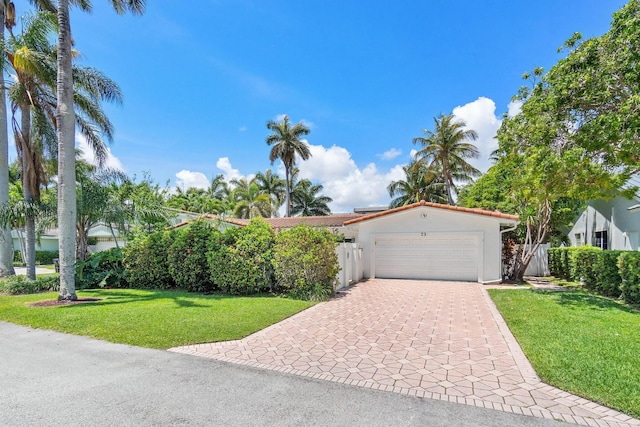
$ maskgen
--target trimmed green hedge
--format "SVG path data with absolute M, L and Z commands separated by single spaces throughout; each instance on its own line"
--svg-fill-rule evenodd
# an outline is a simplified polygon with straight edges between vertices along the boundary
M 4 279 L 0 280 L 0 294 L 13 295 L 24 294 L 28 294 L 57 291 L 59 290 L 59 274 L 50 274 L 52 275 L 41 276 L 33 281 L 28 280 L 25 276 L 10 276 Z
M 621 287 L 622 279 L 620 274 L 620 270 L 618 266 L 618 259 L 626 251 L 614 250 L 605 250 L 599 252 L 595 263 L 595 270 L 598 272 L 597 277 L 595 290 L 600 294 L 611 297 L 618 298 L 621 294 Z
M 620 287 L 622 296 L 625 302 L 633 304 L 640 304 L 640 252 L 634 251 L 626 251 L 621 253 L 618 259 L 618 265 L 622 282 Z
M 53 259 L 59 258 L 59 251 L 36 251 L 35 256 L 36 264 L 45 265 L 49 265 L 53 264 Z M 24 263 L 22 256 L 20 251 L 14 251 L 14 262 L 19 263 Z
M 125 269 L 125 276 L 130 286 L 134 288 L 151 289 L 169 289 L 175 287 L 175 283 L 169 272 L 168 255 L 168 249 L 171 242 L 172 233 L 167 231 L 160 231 L 146 235 L 141 235 L 128 242 L 123 249 L 123 262 Z
M 598 272 L 595 268 L 596 261 L 602 251 L 600 248 L 588 246 L 582 246 L 566 252 L 568 255 L 568 263 L 567 267 L 570 273 L 569 275 L 572 280 L 581 282 L 587 289 L 592 290 L 596 289 L 597 278 Z

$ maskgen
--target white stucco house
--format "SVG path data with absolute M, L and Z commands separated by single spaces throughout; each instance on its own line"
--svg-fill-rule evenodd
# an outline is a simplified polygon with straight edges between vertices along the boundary
M 617 197 L 610 200 L 599 200 L 591 201 L 577 219 L 568 234 L 571 246 L 578 246 L 589 245 L 611 250 L 640 250 L 640 200 Z

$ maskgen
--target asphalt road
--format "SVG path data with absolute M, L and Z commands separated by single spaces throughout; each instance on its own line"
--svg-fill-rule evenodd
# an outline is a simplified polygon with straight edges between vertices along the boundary
M 259 425 L 298 426 L 302 425 L 363 426 L 559 426 L 564 423 L 452 403 L 411 397 L 240 366 L 184 355 L 111 343 L 48 331 L 32 329 L 0 322 L 0 426 L 164 426 L 201 425 L 212 426 Z

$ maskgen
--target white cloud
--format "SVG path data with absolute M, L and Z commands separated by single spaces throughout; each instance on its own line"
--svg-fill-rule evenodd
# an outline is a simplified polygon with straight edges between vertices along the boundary
M 76 140 L 76 147 L 82 151 L 81 158 L 91 165 L 98 166 L 98 163 L 93 151 L 87 142 L 86 138 L 81 134 L 76 134 L 75 138 Z M 117 170 L 124 171 L 124 169 L 120 160 L 112 154 L 110 148 L 107 147 L 107 156 L 103 167 Z
M 411 149 L 409 154 L 411 159 L 413 160 L 418 152 L 418 150 L 416 149 Z
M 247 129 L 247 127 L 246 126 L 242 126 L 238 129 L 240 133 L 241 132 L 245 132 Z
M 274 121 L 279 122 L 283 121 L 285 116 L 287 116 L 287 114 L 279 114 L 275 116 Z
M 478 139 L 473 142 L 477 147 L 480 153 L 480 158 L 470 160 L 472 164 L 484 173 L 491 165 L 489 158 L 492 152 L 499 146 L 495 136 L 502 122 L 495 114 L 496 106 L 494 101 L 485 97 L 480 97 L 476 100 L 453 109 L 453 115 L 457 118 L 465 122 L 467 129 L 473 129 L 478 135 Z
M 209 180 L 205 174 L 201 172 L 195 172 L 187 170 L 182 170 L 176 174 L 176 186 L 185 191 L 192 187 L 206 189 L 209 185 Z
M 216 167 L 223 172 L 224 178 L 227 182 L 233 179 L 238 179 L 242 177 L 238 169 L 233 168 L 230 161 L 228 157 L 220 157 L 216 163 Z
M 299 122 L 303 125 L 309 129 L 313 129 L 315 126 L 316 125 L 312 122 L 308 120 L 304 119 L 303 119 Z
M 522 106 L 523 102 L 519 100 L 514 100 L 516 101 L 511 101 L 508 105 L 508 117 L 513 117 L 520 113 L 522 109 Z
M 386 160 L 391 160 L 397 157 L 402 154 L 401 150 L 394 148 L 392 148 L 377 156 L 381 158 L 381 159 Z
M 354 207 L 362 207 L 388 205 L 389 197 L 386 188 L 391 181 L 404 178 L 404 173 L 401 165 L 397 165 L 385 172 L 379 170 L 375 164 L 371 163 L 360 169 L 353 160 L 349 151 L 344 148 L 335 145 L 329 148 L 314 145 L 310 145 L 312 156 L 309 160 L 297 163 L 300 170 L 300 178 L 306 178 L 316 182 L 320 182 L 324 187 L 323 193 L 334 200 L 330 205 L 332 212 L 352 212 Z

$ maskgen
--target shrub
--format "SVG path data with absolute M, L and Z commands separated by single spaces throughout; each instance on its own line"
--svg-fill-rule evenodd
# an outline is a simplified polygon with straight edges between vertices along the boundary
M 185 227 L 173 231 L 170 237 L 172 241 L 168 250 L 168 260 L 169 272 L 176 285 L 181 289 L 194 292 L 211 292 L 214 288 L 210 275 L 207 259 L 207 253 L 215 233 L 220 233 L 211 227 L 206 221 L 196 221 Z
M 171 233 L 164 231 L 157 231 L 150 234 L 140 234 L 130 241 L 123 249 L 123 261 L 125 268 L 125 277 L 130 286 L 134 288 L 153 289 L 168 289 L 174 287 L 175 285 L 169 271 L 168 254 L 168 248 L 171 241 L 170 237 Z
M 561 248 L 554 247 L 548 249 L 548 264 L 550 272 L 552 276 L 560 277 L 560 258 Z
M 621 295 L 625 302 L 631 304 L 640 304 L 640 252 L 634 251 L 626 251 L 621 253 L 618 259 L 618 265 L 620 274 L 622 281 L 620 288 L 621 288 Z
M 212 241 L 208 254 L 208 262 L 212 281 L 218 289 L 226 293 L 246 295 L 253 294 L 272 288 L 273 281 L 272 250 L 274 242 L 274 233 L 271 227 L 261 218 L 251 219 L 247 226 L 241 229 L 228 229 L 214 241 Z
M 48 275 L 39 277 L 34 281 L 30 281 L 24 276 L 10 276 L 0 281 L 0 294 L 14 295 L 21 294 L 28 294 L 44 292 L 57 291 L 59 290 L 59 275 L 57 274 Z
M 125 277 L 125 270 L 123 262 L 122 248 L 113 248 L 108 250 L 97 252 L 92 254 L 85 260 L 76 260 L 76 285 L 78 289 L 112 287 L 118 287 L 122 288 L 128 286 Z
M 273 261 L 276 284 L 280 289 L 295 298 L 310 300 L 326 300 L 333 294 L 336 277 L 339 267 L 336 251 L 336 237 L 327 230 L 317 230 L 305 225 L 299 225 L 276 235 Z
M 623 252 L 623 251 L 606 250 L 597 253 L 594 268 L 596 272 L 596 284 L 595 289 L 598 293 L 606 296 L 618 298 L 621 293 L 620 287 L 622 280 L 620 275 L 620 271 L 618 267 L 618 259 Z
M 586 288 L 590 290 L 595 290 L 597 279 L 597 271 L 595 267 L 596 260 L 598 256 L 602 251 L 600 248 L 588 246 L 581 246 L 571 251 L 567 251 L 570 255 L 570 274 L 573 280 L 583 283 Z
M 58 251 L 35 251 L 35 258 L 36 264 L 45 265 L 49 265 L 53 264 L 53 259 L 60 257 Z M 24 264 L 24 261 L 22 259 L 22 255 L 20 251 L 14 251 L 14 262 Z

